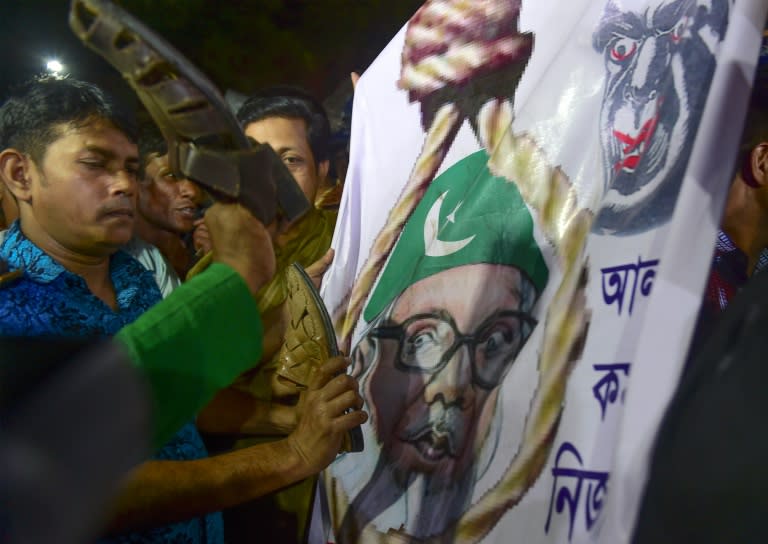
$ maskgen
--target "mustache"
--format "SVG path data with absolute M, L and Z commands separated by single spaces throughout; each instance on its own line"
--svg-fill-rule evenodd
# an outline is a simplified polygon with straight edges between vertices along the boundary
M 118 212 L 130 212 L 131 214 L 135 214 L 136 207 L 133 199 L 129 197 L 118 197 L 108 202 L 99 207 L 99 215 L 106 215 Z
M 184 208 L 190 208 L 197 209 L 201 208 L 201 206 L 193 201 L 189 199 L 186 199 L 178 201 L 174 207 L 175 209 Z
M 437 402 L 430 406 L 429 412 L 426 417 L 410 424 L 404 429 L 400 436 L 401 440 L 412 443 L 422 440 L 430 440 L 434 442 L 445 441 L 446 449 L 451 457 L 457 457 L 459 446 L 465 439 L 465 426 L 460 407 L 456 405 L 444 406 L 442 402 Z

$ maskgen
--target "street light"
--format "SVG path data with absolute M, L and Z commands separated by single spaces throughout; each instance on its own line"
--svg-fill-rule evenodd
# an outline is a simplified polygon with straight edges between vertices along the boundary
M 46 64 L 46 69 L 51 73 L 55 75 L 59 74 L 63 71 L 64 67 L 60 61 L 56 59 L 49 59 Z

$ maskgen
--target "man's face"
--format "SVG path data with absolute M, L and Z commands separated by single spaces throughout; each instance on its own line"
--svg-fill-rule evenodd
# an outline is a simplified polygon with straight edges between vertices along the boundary
M 57 127 L 60 131 L 60 137 L 48 146 L 39 165 L 29 160 L 30 208 L 35 220 L 50 237 L 65 248 L 81 254 L 98 256 L 111 254 L 131 239 L 134 225 L 136 180 L 139 164 L 137 148 L 124 134 L 108 121 L 96 118 L 84 126 L 76 128 L 63 124 Z
M 305 120 L 296 118 L 270 117 L 248 124 L 245 129 L 245 134 L 253 138 L 260 143 L 265 143 L 270 145 L 280 157 L 299 185 L 310 203 L 314 202 L 320 181 L 327 171 L 328 162 L 317 165 L 309 144 Z
M 449 269 L 417 282 L 404 291 L 393 307 L 389 326 L 383 326 L 377 335 L 380 349 L 377 363 L 365 385 L 366 395 L 383 453 L 402 475 L 419 472 L 432 474 L 447 482 L 459 477 L 470 467 L 487 434 L 492 418 L 498 387 L 526 338 L 525 318 L 516 313 L 520 307 L 520 272 L 515 268 L 501 265 L 473 264 Z
M 181 235 L 192 231 L 203 196 L 201 189 L 194 183 L 187 179 L 179 179 L 174 176 L 169 166 L 167 154 L 163 155 L 151 154 L 147 161 L 144 180 L 139 185 L 138 209 L 143 218 L 153 227 Z

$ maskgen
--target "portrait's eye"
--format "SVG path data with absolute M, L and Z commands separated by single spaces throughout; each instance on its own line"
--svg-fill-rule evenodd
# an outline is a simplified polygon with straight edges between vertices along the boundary
M 670 34 L 671 41 L 674 43 L 679 43 L 682 39 L 687 28 L 688 22 L 688 17 L 683 17 L 672 30 Z
M 637 41 L 627 37 L 616 40 L 610 47 L 610 58 L 616 62 L 623 62 L 635 53 L 637 46 Z
M 408 338 L 406 342 L 406 353 L 410 356 L 417 356 L 428 352 L 439 344 L 436 332 L 434 329 L 422 329 L 422 330 Z
M 519 344 L 519 335 L 517 329 L 503 325 L 496 325 L 493 329 L 486 334 L 478 347 L 484 359 L 489 360 L 508 355 L 514 352 Z
M 407 365 L 425 370 L 431 370 L 440 364 L 444 352 L 450 348 L 454 337 L 453 330 L 449 324 L 436 319 L 425 319 L 414 322 L 406 331 L 406 338 L 402 349 L 403 361 Z

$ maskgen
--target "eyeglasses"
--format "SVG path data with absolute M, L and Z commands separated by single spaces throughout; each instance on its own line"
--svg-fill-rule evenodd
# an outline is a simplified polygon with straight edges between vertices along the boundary
M 515 359 L 537 322 L 533 317 L 526 313 L 512 310 L 500 310 L 490 316 L 471 334 L 464 334 L 460 332 L 452 316 L 445 311 L 413 315 L 400 324 L 376 327 L 369 334 L 374 337 L 399 340 L 399 348 L 396 365 L 400 370 L 433 374 L 442 370 L 462 345 L 467 344 L 472 364 L 473 382 L 485 389 L 490 389 L 498 385 L 508 365 Z

